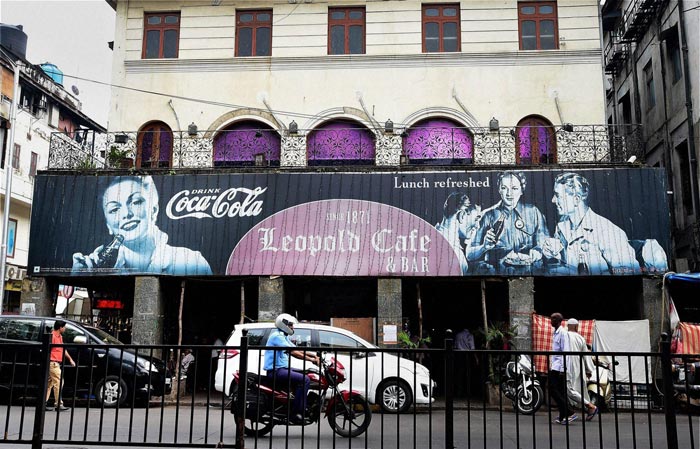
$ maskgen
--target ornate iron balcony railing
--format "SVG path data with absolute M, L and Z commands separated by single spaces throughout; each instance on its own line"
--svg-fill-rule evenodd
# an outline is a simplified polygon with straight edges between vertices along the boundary
M 322 139 L 314 138 L 313 130 L 301 130 L 294 134 L 272 130 L 242 131 L 199 131 L 191 134 L 186 131 L 174 131 L 166 135 L 156 136 L 134 131 L 101 133 L 88 130 L 78 131 L 72 135 L 58 132 L 51 135 L 48 170 L 79 170 L 132 168 L 163 169 L 268 166 L 294 167 L 353 164 L 392 166 L 407 164 L 467 166 L 472 165 L 517 165 L 580 164 L 625 162 L 633 155 L 641 162 L 645 153 L 641 125 L 563 125 L 550 127 L 448 128 L 426 131 L 422 128 L 410 128 L 390 133 L 354 128 L 326 136 Z

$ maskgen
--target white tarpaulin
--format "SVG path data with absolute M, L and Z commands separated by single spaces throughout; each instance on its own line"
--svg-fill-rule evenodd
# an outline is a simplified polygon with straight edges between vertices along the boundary
M 618 353 L 641 352 L 646 353 L 650 352 L 649 320 L 619 321 L 606 321 L 596 320 L 593 347 L 594 352 L 611 352 Z M 631 363 L 631 376 L 632 383 L 645 384 L 653 378 L 650 365 L 645 368 L 645 357 L 629 357 L 620 355 L 615 357 L 615 361 L 619 363 L 615 368 L 615 382 L 630 382 L 630 361 Z

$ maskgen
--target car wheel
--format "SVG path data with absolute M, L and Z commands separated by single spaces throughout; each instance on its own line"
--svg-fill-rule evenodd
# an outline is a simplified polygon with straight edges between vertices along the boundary
M 387 413 L 402 413 L 407 411 L 410 407 L 413 401 L 412 393 L 410 388 L 407 383 L 399 379 L 389 379 L 381 383 L 377 392 L 377 401 L 380 405 L 383 411 Z
M 116 376 L 107 376 L 107 377 L 99 381 L 95 388 L 95 396 L 98 405 L 107 408 L 111 408 L 123 405 L 128 397 L 127 392 L 127 386 L 123 379 Z

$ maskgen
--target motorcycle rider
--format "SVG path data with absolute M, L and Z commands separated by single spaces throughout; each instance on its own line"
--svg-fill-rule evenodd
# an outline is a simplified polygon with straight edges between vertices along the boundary
M 319 366 L 320 360 L 316 355 L 297 350 L 289 350 L 267 349 L 264 356 L 264 367 L 268 376 L 272 378 L 277 385 L 285 386 L 290 385 L 296 387 L 292 406 L 293 420 L 297 423 L 302 423 L 304 419 L 307 393 L 310 386 L 309 378 L 301 372 L 292 369 L 289 360 L 289 356 L 308 361 Z M 272 332 L 267 342 L 267 347 L 279 347 L 288 348 L 297 347 L 288 337 L 294 334 L 294 327 L 299 321 L 290 314 L 282 313 L 275 319 L 276 330 Z

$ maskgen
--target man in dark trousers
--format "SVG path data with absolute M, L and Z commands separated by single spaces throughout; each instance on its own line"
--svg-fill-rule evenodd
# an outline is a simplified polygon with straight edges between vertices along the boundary
M 554 420 L 558 424 L 566 425 L 579 418 L 576 414 L 569 414 L 567 394 L 567 381 L 565 371 L 564 355 L 552 355 L 549 376 L 549 386 L 550 396 L 558 406 L 558 417 Z M 569 350 L 567 329 L 561 326 L 563 319 L 562 313 L 553 313 L 550 318 L 551 324 L 554 329 L 552 351 L 555 352 L 564 352 Z
M 53 390 L 54 397 L 54 401 L 57 411 L 69 410 L 64 406 L 61 394 L 61 367 L 64 355 L 71 365 L 75 368 L 75 363 L 66 349 L 61 346 L 52 346 L 50 350 L 50 360 L 48 384 L 46 395 L 46 410 L 50 411 L 54 409 L 47 404 Z M 51 339 L 51 345 L 63 345 L 63 340 L 62 334 L 66 331 L 66 322 L 62 320 L 56 320 L 54 324 Z

